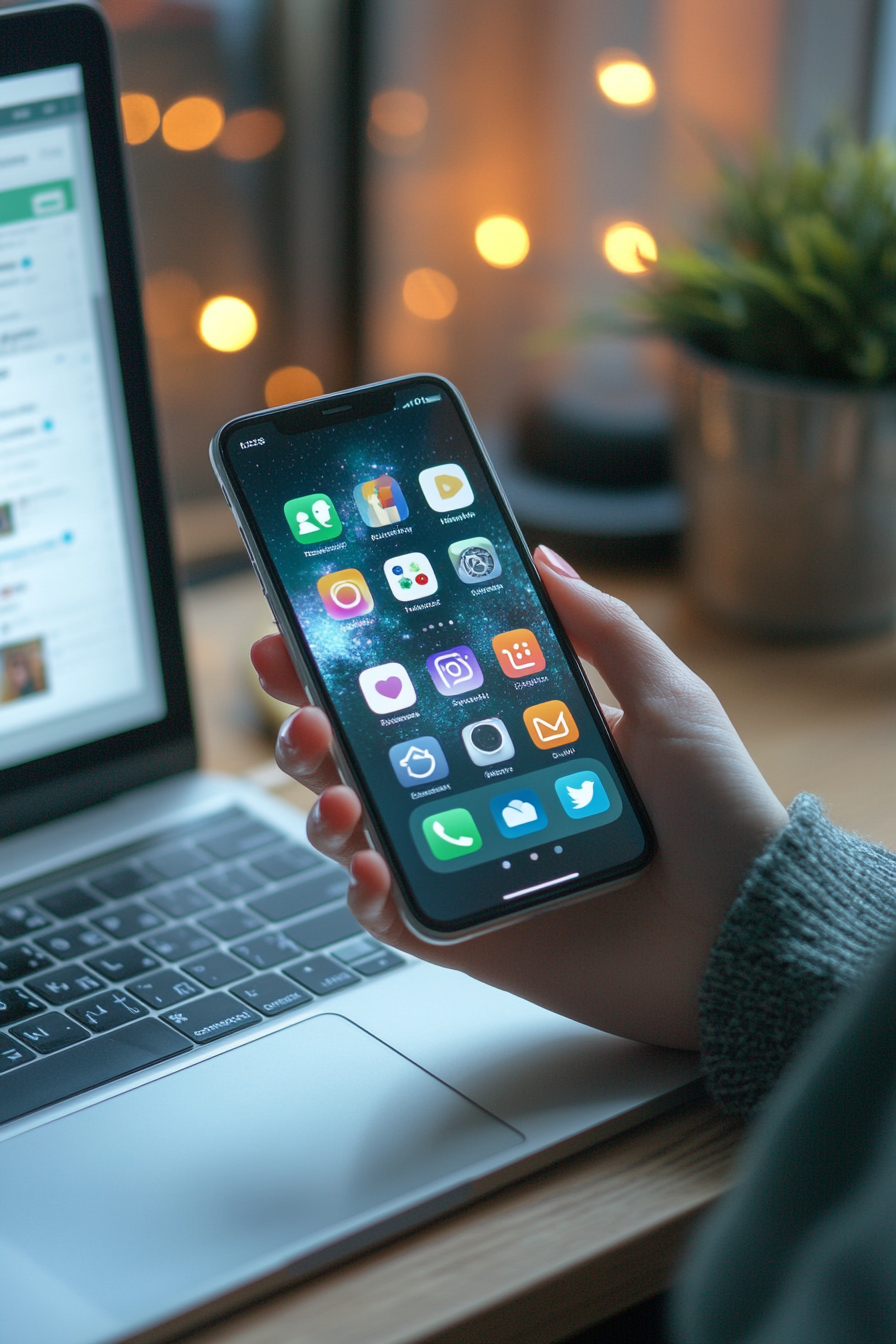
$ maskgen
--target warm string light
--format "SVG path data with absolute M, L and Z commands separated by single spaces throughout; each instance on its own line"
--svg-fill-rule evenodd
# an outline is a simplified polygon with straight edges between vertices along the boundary
M 652 234 L 640 224 L 632 221 L 621 221 L 605 229 L 599 224 L 595 229 L 595 244 L 613 268 L 625 274 L 640 274 L 648 270 L 651 263 L 657 260 L 657 244 Z
M 396 88 L 379 92 L 371 100 L 367 132 L 368 138 L 375 148 L 386 154 L 401 155 L 412 153 L 420 144 L 428 120 L 429 112 L 427 101 L 421 94 L 409 89 Z
M 221 294 L 204 303 L 199 316 L 198 329 L 201 339 L 213 349 L 224 352 L 240 351 L 251 343 L 258 330 L 257 318 L 251 306 L 239 297 Z
M 135 92 L 131 92 L 121 95 L 121 109 L 125 138 L 128 144 L 134 145 L 144 143 L 154 135 L 160 124 L 161 118 L 157 102 L 151 95 Z
M 168 109 L 162 119 L 162 136 L 168 146 L 179 151 L 192 152 L 208 147 L 217 138 L 224 124 L 224 110 L 218 102 L 208 97 L 193 96 L 179 100 Z
M 620 107 L 631 109 L 644 109 L 654 101 L 656 94 L 655 80 L 649 69 L 633 52 L 603 52 L 595 67 L 595 77 L 598 88 L 607 100 Z
M 264 390 L 265 402 L 268 407 L 279 406 L 321 395 L 324 389 L 320 378 L 311 370 L 302 366 L 284 366 L 271 373 L 266 381 Z
M 446 318 L 455 308 L 458 298 L 458 290 L 453 281 L 447 276 L 435 269 L 424 267 L 410 272 L 405 278 L 402 289 L 402 297 L 405 305 L 410 312 L 418 317 L 430 320 L 440 320 Z
M 273 110 L 262 108 L 248 108 L 228 116 L 220 133 L 214 143 L 215 151 L 223 157 L 235 161 L 250 161 L 263 157 L 273 151 L 284 137 L 285 125 L 283 117 Z
M 524 224 L 520 220 L 510 216 L 500 215 L 486 218 L 475 229 L 475 243 L 480 256 L 488 263 L 497 268 L 511 268 L 520 264 L 528 254 L 530 246 L 529 236 Z

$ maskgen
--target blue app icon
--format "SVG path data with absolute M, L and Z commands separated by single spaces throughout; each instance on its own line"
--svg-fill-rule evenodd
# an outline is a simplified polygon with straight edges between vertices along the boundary
M 606 790 L 598 775 L 589 769 L 563 776 L 555 780 L 555 789 L 565 812 L 572 818 L 594 816 L 607 811 L 610 807 L 610 800 Z
M 441 779 L 449 775 L 449 767 L 441 746 L 436 738 L 429 736 L 424 736 L 394 745 L 389 751 L 389 758 L 396 776 L 401 784 L 407 788 L 424 785 Z
M 536 793 L 530 789 L 520 789 L 514 792 L 505 793 L 491 799 L 489 805 L 495 821 L 501 834 L 510 839 L 544 829 L 549 823 L 543 807 Z

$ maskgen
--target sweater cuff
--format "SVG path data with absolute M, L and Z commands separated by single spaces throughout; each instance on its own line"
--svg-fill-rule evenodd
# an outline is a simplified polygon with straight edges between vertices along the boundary
M 790 822 L 753 865 L 712 949 L 701 989 L 700 1006 L 701 1051 L 710 1093 L 723 1111 L 748 1116 L 770 1090 L 807 1031 L 841 990 L 857 981 L 878 952 L 892 939 L 896 925 L 896 855 L 836 827 L 826 818 L 818 798 L 800 794 L 789 808 Z

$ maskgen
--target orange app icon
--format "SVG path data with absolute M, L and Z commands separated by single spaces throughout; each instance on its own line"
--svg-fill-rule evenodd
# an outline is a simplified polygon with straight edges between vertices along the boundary
M 523 715 L 526 726 L 532 740 L 539 749 L 549 749 L 575 742 L 579 737 L 579 730 L 570 710 L 564 702 L 557 700 L 551 700 L 527 708 Z
M 527 676 L 544 670 L 546 663 L 537 639 L 529 629 L 518 629 L 502 633 L 493 638 L 492 645 L 496 656 L 505 675 L 515 679 Z
M 364 577 L 358 569 L 349 568 L 322 576 L 317 583 L 318 591 L 325 609 L 330 617 L 337 620 L 343 620 L 367 614 L 374 608 L 374 601 Z

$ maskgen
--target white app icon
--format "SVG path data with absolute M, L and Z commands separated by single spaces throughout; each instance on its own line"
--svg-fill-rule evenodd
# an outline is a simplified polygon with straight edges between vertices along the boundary
M 578 788 L 571 785 L 566 785 L 566 790 L 574 809 L 578 810 L 590 806 L 594 792 L 594 780 L 586 779 Z
M 425 469 L 419 474 L 419 483 L 429 506 L 435 511 L 442 513 L 467 508 L 474 503 L 474 494 L 463 468 L 456 464 L 448 463 Z
M 514 799 L 506 806 L 502 810 L 501 814 L 506 825 L 510 828 L 538 821 L 538 813 L 534 805 L 525 800 Z
M 486 767 L 514 758 L 515 748 L 508 731 L 500 718 L 492 718 L 467 725 L 462 731 L 462 741 L 473 764 Z
M 438 590 L 438 581 L 428 558 L 422 553 L 410 553 L 388 560 L 384 565 L 384 572 L 394 597 L 403 602 L 415 601 L 433 594 Z
M 407 671 L 401 663 L 390 663 L 366 669 L 359 676 L 360 689 L 369 708 L 375 713 L 383 715 L 407 708 L 415 704 L 417 698 L 413 684 Z

